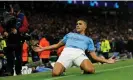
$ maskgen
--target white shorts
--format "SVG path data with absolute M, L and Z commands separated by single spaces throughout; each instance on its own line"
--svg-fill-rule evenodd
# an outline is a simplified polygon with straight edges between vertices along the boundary
M 83 61 L 84 60 L 89 58 L 86 56 L 84 51 L 80 49 L 72 48 L 64 48 L 64 49 L 61 54 L 58 60 L 56 61 L 62 64 L 66 69 L 72 66 L 73 65 L 75 65 L 79 67 Z

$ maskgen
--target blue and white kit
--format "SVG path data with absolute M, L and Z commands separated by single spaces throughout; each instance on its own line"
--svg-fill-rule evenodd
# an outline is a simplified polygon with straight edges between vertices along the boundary
M 62 64 L 65 68 L 69 68 L 70 67 L 74 64 L 77 66 L 80 66 L 83 60 L 88 59 L 88 58 L 85 54 L 85 50 L 91 51 L 95 51 L 95 49 L 94 44 L 92 39 L 84 35 L 83 35 L 76 33 L 71 33 L 73 32 L 66 34 L 63 39 L 62 42 L 65 43 L 65 47 L 60 56 L 58 60 L 56 61 Z

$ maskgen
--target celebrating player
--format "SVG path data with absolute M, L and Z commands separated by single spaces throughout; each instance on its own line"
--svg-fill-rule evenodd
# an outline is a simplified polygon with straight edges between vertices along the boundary
M 89 60 L 85 54 L 85 50 L 89 51 L 88 52 L 94 60 L 105 63 L 112 63 L 116 62 L 112 59 L 104 59 L 97 56 L 96 56 L 94 44 L 92 39 L 91 38 L 86 36 L 87 31 L 86 31 L 88 27 L 87 26 L 87 21 L 82 19 L 81 19 L 77 21 L 76 28 L 76 32 L 71 32 L 65 35 L 63 39 L 56 44 L 46 47 L 34 47 L 33 50 L 37 52 L 43 51 L 45 50 L 49 50 L 56 49 L 60 47 L 65 45 L 65 47 L 60 56 L 55 64 L 52 72 L 52 76 L 60 76 L 63 72 L 66 69 L 70 67 L 74 64 L 78 66 L 83 70 L 84 70 L 84 73 L 94 73 L 95 71 L 94 67 L 90 60 Z

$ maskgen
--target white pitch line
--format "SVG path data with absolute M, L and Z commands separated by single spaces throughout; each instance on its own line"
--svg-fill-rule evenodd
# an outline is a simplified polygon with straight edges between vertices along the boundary
M 67 77 L 73 76 L 77 76 L 75 75 L 67 75 L 69 76 L 64 76 L 52 78 L 46 79 L 43 80 L 54 80 Z
M 129 67 L 133 67 L 133 65 L 129 65 L 129 66 L 118 67 L 110 69 L 100 70 L 96 72 L 102 72 L 111 71 L 119 69 L 121 69 Z
M 129 66 L 118 67 L 110 69 L 100 70 L 95 73 L 99 72 L 103 72 L 116 70 L 125 68 L 132 67 L 133 67 L 133 65 L 129 65 Z M 70 75 L 66 76 L 56 77 L 55 78 L 43 79 L 46 80 L 54 80 L 67 77 L 74 76 L 78 76 L 76 75 Z

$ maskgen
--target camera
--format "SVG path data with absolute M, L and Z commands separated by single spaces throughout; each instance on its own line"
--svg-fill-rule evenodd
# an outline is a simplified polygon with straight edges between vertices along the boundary
M 15 27 L 17 29 L 21 26 L 22 22 L 20 18 L 18 18 L 15 16 L 10 14 L 10 12 L 6 11 L 4 11 L 0 13 L 0 23 L 3 27 L 4 29 L 8 30 L 13 27 Z

